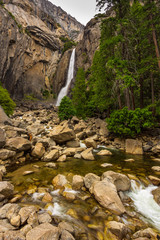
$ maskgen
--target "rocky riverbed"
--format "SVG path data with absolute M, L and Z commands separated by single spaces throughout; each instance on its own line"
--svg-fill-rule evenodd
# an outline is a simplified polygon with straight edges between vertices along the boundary
M 14 240 L 23 239 L 31 240 L 50 239 L 72 240 L 73 239 L 138 239 L 157 239 L 157 234 L 159 234 L 160 226 L 156 226 L 145 220 L 135 208 L 132 197 L 127 193 L 131 191 L 133 180 L 137 187 L 144 186 L 146 187 L 151 184 L 155 186 L 153 192 L 154 199 L 159 205 L 159 188 L 160 182 L 159 175 L 160 171 L 159 162 L 159 156 L 160 150 L 158 130 L 149 135 L 142 136 L 137 139 L 128 139 L 126 140 L 116 139 L 109 135 L 105 121 L 98 119 L 94 119 L 80 120 L 75 117 L 68 121 L 60 122 L 57 116 L 57 109 L 50 105 L 47 109 L 40 106 L 36 109 L 32 110 L 25 108 L 17 108 L 12 119 L 8 119 L 0 108 L 0 118 L 0 213 L 0 239 Z M 143 153 L 148 153 L 147 157 L 144 157 Z M 138 155 L 126 155 L 125 152 L 128 154 L 140 154 Z

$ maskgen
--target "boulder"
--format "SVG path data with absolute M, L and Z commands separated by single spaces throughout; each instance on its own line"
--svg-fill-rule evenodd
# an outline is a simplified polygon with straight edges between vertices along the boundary
M 72 235 L 72 234 L 65 230 L 63 230 L 61 234 L 61 239 L 59 240 L 75 240 L 75 239 Z
M 73 177 L 72 184 L 72 188 L 75 190 L 80 190 L 84 185 L 84 179 L 83 181 L 84 178 L 82 176 L 78 175 L 74 175 Z
M 89 189 L 90 187 L 91 189 L 92 184 L 97 181 L 100 181 L 100 177 L 92 173 L 89 173 L 85 175 L 84 180 L 85 187 Z
M 153 171 L 160 172 L 160 166 L 153 166 L 152 169 Z
M 71 233 L 72 235 L 74 233 L 74 229 L 70 223 L 66 222 L 63 222 L 59 223 L 58 227 L 60 230 L 61 231 L 65 230 Z
M 48 223 L 52 222 L 52 219 L 50 215 L 46 212 L 38 215 L 38 220 L 40 224 L 44 223 Z
M 45 193 L 45 194 L 42 199 L 42 202 L 46 202 L 47 203 L 52 202 L 53 198 L 50 193 Z
M 12 123 L 8 116 L 6 114 L 1 106 L 0 107 L 0 124 L 7 124 L 11 125 Z
M 6 215 L 9 209 L 12 205 L 11 203 L 8 203 L 6 204 L 2 207 L 0 209 L 0 219 L 5 219 L 6 217 Z
M 137 140 L 131 139 L 126 139 L 125 146 L 126 153 L 137 154 L 142 155 L 143 153 L 142 142 L 136 139 Z
M 127 234 L 129 229 L 128 229 L 126 225 L 122 223 L 114 221 L 110 221 L 107 225 L 107 229 L 112 233 L 118 237 L 119 240 L 124 239 Z
M 104 163 L 100 165 L 102 166 L 101 167 L 105 168 L 113 166 L 113 164 L 108 163 Z
M 86 127 L 86 123 L 82 120 L 77 124 L 75 125 L 74 130 L 76 134 L 83 131 Z
M 101 151 L 97 153 L 97 155 L 102 156 L 108 156 L 113 155 L 111 154 L 113 153 L 108 150 L 101 150 Z
M 40 158 L 44 155 L 45 151 L 45 149 L 42 143 L 36 143 L 36 144 L 31 154 L 33 157 Z
M 59 229 L 56 227 L 48 223 L 43 223 L 29 231 L 26 236 L 26 240 L 43 240 L 41 239 L 46 240 L 58 240 L 59 238 L 60 232 L 59 234 Z
M 0 232 L 7 232 L 11 230 L 15 230 L 15 227 L 11 225 L 8 221 L 8 219 L 2 219 L 4 220 L 0 220 Z
M 68 141 L 74 140 L 76 137 L 75 132 L 70 128 L 69 127 L 67 124 L 62 125 L 64 126 L 59 125 L 53 129 L 54 130 L 50 132 L 50 137 L 57 143 L 64 143 Z
M 52 150 L 50 152 L 45 154 L 43 160 L 48 162 L 49 161 L 53 161 L 58 159 L 59 155 L 59 151 L 56 149 Z
M 20 137 L 15 137 L 17 138 L 11 138 L 7 140 L 6 144 L 6 148 L 13 151 L 25 151 L 31 149 L 31 142 L 28 140 L 24 138 Z
M 63 151 L 63 155 L 65 155 L 69 157 L 70 157 L 74 156 L 77 151 L 77 148 L 67 148 Z
M 57 165 L 55 163 L 51 162 L 48 163 L 44 166 L 51 168 L 57 169 Z
M 144 237 L 151 239 L 157 239 L 157 235 L 154 231 L 153 229 L 149 228 L 146 229 L 138 231 L 137 232 L 133 234 L 133 239 L 140 238 L 141 237 L 146 238 Z
M 67 180 L 65 176 L 60 174 L 57 175 L 57 176 L 53 178 L 52 183 L 55 188 L 61 188 L 65 186 L 66 183 L 67 185 Z
M 159 206 L 160 204 L 160 187 L 159 187 L 154 190 L 152 192 L 154 200 L 156 201 Z
M 94 194 L 95 198 L 99 203 L 101 205 L 111 211 L 118 215 L 120 215 L 124 213 L 125 211 L 125 209 L 117 193 L 116 187 L 115 186 L 112 182 L 112 179 L 106 178 L 101 181 L 100 181 L 93 183 L 91 189 L 90 187 L 90 192 Z
M 39 135 L 44 132 L 45 132 L 45 130 L 44 126 L 36 123 L 35 124 L 31 124 L 33 125 L 27 127 L 28 132 L 32 135 L 35 136 Z
M 91 138 L 86 138 L 88 139 L 84 139 L 86 140 L 84 141 L 87 147 L 88 148 L 92 148 L 90 147 L 95 148 L 97 147 L 97 143 Z
M 19 212 L 19 214 L 21 218 L 21 223 L 23 226 L 24 222 L 25 224 L 27 220 L 32 212 L 36 212 L 37 208 L 36 210 L 36 207 L 32 206 L 25 206 L 27 207 L 22 207 Z
M 5 145 L 6 141 L 6 135 L 4 130 L 0 128 L 0 148 L 1 148 Z
M 94 161 L 95 159 L 92 152 L 93 148 L 91 148 L 84 150 L 81 154 L 82 158 L 86 160 Z
M 156 144 L 158 145 L 153 146 L 153 148 L 151 150 L 152 152 L 158 154 L 156 153 L 160 153 L 160 143 Z
M 65 162 L 67 158 L 66 155 L 63 154 L 63 155 L 58 158 L 57 162 Z
M 5 198 L 9 198 L 13 196 L 14 186 L 10 183 L 6 181 L 2 181 L 1 183 L 0 181 L 0 194 L 4 196 Z
M 32 212 L 27 220 L 27 222 L 30 226 L 31 224 L 32 229 L 33 228 L 39 225 L 38 218 L 38 216 L 36 212 Z
M 80 143 L 78 139 L 72 141 L 68 141 L 66 144 L 67 147 L 71 148 L 75 148 L 80 147 Z
M 131 185 L 130 179 L 125 175 L 123 174 L 118 173 L 111 171 L 106 171 L 108 172 L 104 172 L 102 175 L 102 180 L 108 177 L 111 177 L 113 180 L 113 182 L 116 187 L 117 191 L 128 191 L 130 189 Z
M 160 178 L 153 176 L 149 175 L 151 176 L 148 176 L 149 180 L 153 183 L 152 184 L 157 186 L 160 185 Z
M 24 237 L 22 233 L 19 232 L 21 231 L 8 231 L 6 232 L 5 232 L 3 236 L 3 240 L 25 240 L 26 239 L 25 236 Z
M 15 153 L 17 152 L 6 149 L 0 149 L 0 159 L 2 160 L 6 160 L 15 156 L 17 154 Z

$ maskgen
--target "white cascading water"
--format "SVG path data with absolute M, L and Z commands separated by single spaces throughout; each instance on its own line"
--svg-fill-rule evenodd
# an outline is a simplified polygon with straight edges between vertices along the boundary
M 71 55 L 70 60 L 69 67 L 68 71 L 67 80 L 65 87 L 63 87 L 60 91 L 57 99 L 56 106 L 59 106 L 61 101 L 63 97 L 67 95 L 68 89 L 69 86 L 73 78 L 74 74 L 75 57 L 75 48 L 74 48 Z
M 137 210 L 145 217 L 148 222 L 154 226 L 159 230 L 160 230 L 160 207 L 155 201 L 153 198 L 152 191 L 158 187 L 151 185 L 145 188 L 142 185 L 138 186 L 137 186 L 136 182 L 132 180 L 132 191 L 128 193 L 128 196 L 132 199 Z

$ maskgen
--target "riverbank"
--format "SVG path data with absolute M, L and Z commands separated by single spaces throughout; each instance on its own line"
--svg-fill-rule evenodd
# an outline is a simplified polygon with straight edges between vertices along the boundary
M 1 147 L 0 151 L 1 167 L 1 195 L 1 206 L 0 210 L 2 231 L 1 232 L 2 239 L 9 239 L 14 230 L 15 237 L 11 239 L 41 239 L 39 237 L 51 236 L 51 239 L 132 239 L 138 239 L 142 237 L 146 239 L 155 239 L 158 233 L 153 229 L 148 229 L 151 225 L 142 220 L 140 216 L 133 208 L 131 198 L 126 195 L 126 191 L 131 191 L 131 181 L 134 180 L 139 184 L 143 184 L 147 186 L 152 183 L 157 186 L 160 184 L 160 180 L 158 177 L 159 170 L 158 161 L 158 152 L 152 151 L 158 148 L 158 135 L 152 136 L 144 136 L 134 140 L 129 139 L 127 140 L 114 139 L 107 131 L 106 123 L 100 119 L 87 119 L 86 121 L 80 120 L 74 117 L 69 121 L 59 122 L 57 115 L 57 109 L 51 105 L 46 108 L 42 106 L 30 111 L 26 107 L 17 109 L 8 125 L 1 124 Z M 147 154 L 155 156 L 148 157 L 155 165 L 150 166 L 151 171 L 147 170 L 150 175 L 147 175 L 137 168 L 135 161 L 143 158 L 143 154 L 147 148 Z M 113 161 L 116 155 L 115 151 L 134 153 L 138 153 L 141 155 L 127 155 L 120 161 L 124 163 L 134 165 L 131 172 L 123 167 L 115 167 L 115 162 L 121 157 L 117 154 L 117 160 Z M 18 174 L 12 170 L 13 173 L 5 175 L 6 172 L 5 167 L 15 169 L 22 165 L 24 165 Z M 138 171 L 141 171 L 141 178 L 136 176 Z M 158 193 L 154 193 L 155 198 L 158 202 Z M 146 168 L 145 161 L 140 166 Z M 85 166 L 83 171 L 82 164 L 85 160 Z M 43 174 L 38 176 L 39 171 L 43 171 Z M 7 181 L 11 179 L 13 186 Z M 92 170 L 86 173 L 87 168 Z M 97 172 L 98 167 L 102 171 Z M 147 146 L 151 146 L 150 150 Z M 43 227 L 44 231 L 40 231 Z M 74 161 L 77 161 L 77 166 Z

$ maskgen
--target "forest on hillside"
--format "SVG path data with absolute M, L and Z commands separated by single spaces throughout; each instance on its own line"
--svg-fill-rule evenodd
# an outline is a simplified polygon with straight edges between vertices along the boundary
M 160 53 L 159 49 L 160 35 L 160 5 L 158 1 L 148 0 L 140 1 L 136 0 L 132 1 L 128 0 L 97 0 L 97 5 L 99 8 L 106 7 L 107 15 L 100 14 L 96 17 L 102 17 L 101 30 L 101 37 L 99 49 L 95 54 L 91 68 L 84 72 L 83 68 L 78 69 L 75 86 L 73 90 L 73 102 L 78 111 L 78 115 L 83 116 L 92 116 L 96 113 L 106 113 L 110 114 L 113 110 L 122 109 L 126 107 L 130 110 L 134 110 L 137 108 L 147 108 L 152 110 L 158 117 L 160 104 L 159 100 L 160 88 L 159 80 L 160 76 Z

